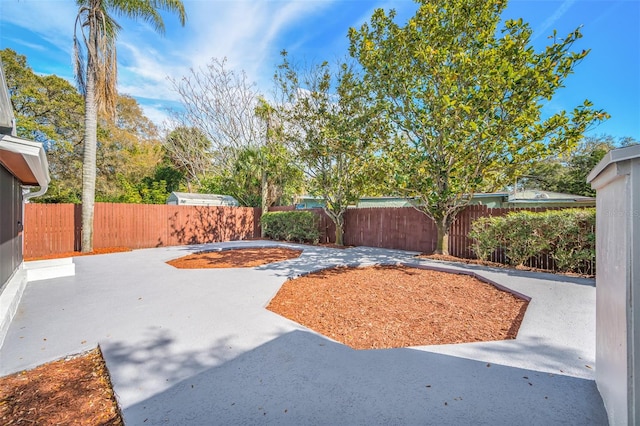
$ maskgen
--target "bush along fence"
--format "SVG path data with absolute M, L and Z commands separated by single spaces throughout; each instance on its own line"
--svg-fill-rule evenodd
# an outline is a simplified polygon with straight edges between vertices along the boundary
M 317 244 L 320 238 L 320 234 L 318 226 L 319 220 L 318 215 L 310 211 L 281 211 L 277 212 L 268 212 L 263 214 L 260 220 L 266 236 L 270 239 L 292 241 L 302 243 L 310 243 Z
M 470 237 L 474 239 L 473 250 L 478 257 L 485 260 L 496 260 L 516 266 L 528 266 L 564 272 L 575 272 L 587 274 L 595 274 L 595 209 L 566 209 L 541 212 L 519 211 L 510 213 L 505 216 L 480 218 L 473 222 Z
M 213 207 L 96 203 L 94 230 L 94 248 L 118 247 L 141 248 L 205 243 L 247 239 L 260 237 L 260 209 L 239 207 Z M 346 245 L 378 247 L 432 253 L 436 246 L 436 228 L 433 222 L 415 208 L 367 208 L 349 209 L 345 216 L 345 229 L 344 240 Z M 80 250 L 81 206 L 70 204 L 26 204 L 25 209 L 24 256 L 30 258 L 49 254 L 76 251 Z M 474 240 L 469 234 L 475 221 L 483 217 L 503 217 L 514 211 L 524 211 L 524 209 L 493 209 L 477 205 L 470 206 L 459 214 L 451 229 L 449 241 L 449 250 L 452 255 L 463 258 L 475 258 Z M 335 226 L 321 208 L 307 211 L 315 213 L 317 234 L 308 234 L 309 242 L 317 239 L 323 243 L 335 243 Z M 556 252 L 555 259 L 549 250 L 545 250 L 523 263 L 526 265 L 556 271 L 563 262 Z M 501 263 L 513 262 L 506 251 L 510 241 L 506 240 L 490 254 L 489 260 Z M 299 239 L 310 231 L 303 227 L 289 236 L 272 236 L 273 239 Z M 584 261 L 577 268 L 588 274 L 594 273 L 594 265 Z M 293 206 L 271 208 L 270 211 L 293 211 Z M 529 211 L 546 211 L 538 207 Z M 589 239 L 590 234 L 580 234 Z M 587 224 L 583 231 L 589 231 Z

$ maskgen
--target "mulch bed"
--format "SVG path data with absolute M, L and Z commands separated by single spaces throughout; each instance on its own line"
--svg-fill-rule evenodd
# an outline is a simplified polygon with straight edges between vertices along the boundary
M 197 253 L 166 262 L 168 264 L 177 268 L 184 269 L 225 268 L 243 268 L 254 267 L 295 258 L 299 257 L 303 251 L 278 247 L 270 247 L 268 248 L 247 248 Z
M 91 252 L 81 252 L 75 251 L 69 252 L 57 253 L 35 257 L 25 258 L 25 261 L 45 260 L 62 258 L 83 256 L 90 255 L 105 254 L 131 251 L 131 249 L 126 247 L 111 247 L 107 248 L 103 248 L 95 249 Z
M 30 370 L 0 378 L 0 424 L 5 425 L 36 425 L 40 426 L 67 425 L 86 425 L 119 426 L 124 425 L 111 385 L 104 361 L 99 349 L 95 349 L 85 354 L 64 360 L 55 361 Z
M 314 273 L 286 282 L 268 306 L 268 309 L 356 349 L 372 349 L 514 339 L 524 316 L 528 302 L 508 292 L 500 290 L 471 276 L 400 266 L 378 266 L 363 268 L 334 268 Z

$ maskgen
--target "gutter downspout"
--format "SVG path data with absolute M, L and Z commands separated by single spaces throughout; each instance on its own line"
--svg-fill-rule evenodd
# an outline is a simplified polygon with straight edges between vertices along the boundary
M 39 191 L 29 192 L 23 195 L 23 200 L 25 203 L 32 198 L 43 195 L 47 192 L 48 188 L 48 184 L 43 184 L 45 185 L 41 185 Z M 24 186 L 23 185 L 23 189 L 30 188 Z

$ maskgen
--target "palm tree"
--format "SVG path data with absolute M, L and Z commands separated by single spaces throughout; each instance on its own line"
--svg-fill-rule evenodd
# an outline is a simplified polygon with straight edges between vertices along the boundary
M 76 0 L 79 7 L 74 30 L 74 56 L 75 74 L 79 87 L 85 98 L 85 125 L 82 186 L 82 252 L 89 252 L 93 250 L 93 223 L 96 173 L 97 123 L 98 113 L 102 113 L 111 118 L 115 117 L 117 97 L 117 69 L 116 38 L 121 28 L 111 15 L 115 14 L 132 18 L 140 18 L 152 24 L 159 33 L 164 33 L 165 26 L 158 9 L 163 9 L 177 14 L 183 27 L 187 18 L 182 0 Z

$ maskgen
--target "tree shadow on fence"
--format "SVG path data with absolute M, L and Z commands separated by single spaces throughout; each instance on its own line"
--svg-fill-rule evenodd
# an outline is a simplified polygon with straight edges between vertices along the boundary
M 174 245 L 189 245 L 255 238 L 256 229 L 255 222 L 255 212 L 254 208 L 230 207 L 210 207 L 191 206 L 181 207 L 170 216 L 168 221 L 169 229 L 169 236 Z

